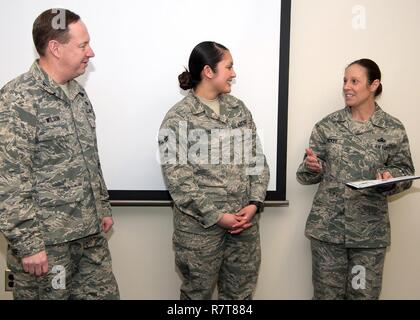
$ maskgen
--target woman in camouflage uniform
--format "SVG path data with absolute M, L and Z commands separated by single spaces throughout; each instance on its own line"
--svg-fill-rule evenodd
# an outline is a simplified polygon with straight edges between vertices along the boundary
M 269 170 L 263 154 L 256 142 L 256 129 L 251 114 L 242 101 L 228 94 L 231 90 L 231 81 L 236 75 L 233 69 L 232 56 L 227 48 L 214 42 L 203 42 L 194 47 L 189 60 L 189 70 L 182 73 L 179 77 L 180 87 L 188 92 L 184 98 L 168 111 L 161 126 L 159 141 L 163 173 L 169 191 L 174 202 L 174 230 L 173 241 L 177 266 L 182 276 L 181 299 L 210 299 L 217 281 L 220 299 L 250 299 L 255 288 L 260 262 L 260 247 L 257 212 L 261 210 L 266 193 L 269 177 Z M 246 155 L 246 147 L 252 152 L 251 161 L 242 160 L 242 147 Z M 230 141 L 236 142 L 231 149 Z
M 345 71 L 343 90 L 346 107 L 329 115 L 315 125 L 305 157 L 297 172 L 297 180 L 303 184 L 313 184 L 320 183 L 306 225 L 306 236 L 311 240 L 314 294 L 314 299 L 378 299 L 381 291 L 383 268 L 386 248 L 390 243 L 390 226 L 388 212 L 387 196 L 398 193 L 410 187 L 412 182 L 399 183 L 390 186 L 353 190 L 346 186 L 345 182 L 362 180 L 383 179 L 414 174 L 414 169 L 407 136 L 402 123 L 382 110 L 374 99 L 382 93 L 381 72 L 376 63 L 368 59 L 361 59 L 350 64 Z

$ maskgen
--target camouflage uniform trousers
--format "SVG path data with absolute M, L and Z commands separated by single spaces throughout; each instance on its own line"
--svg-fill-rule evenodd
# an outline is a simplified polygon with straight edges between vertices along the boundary
M 313 299 L 332 300 L 332 299 L 371 300 L 379 299 L 382 285 L 382 281 L 383 269 L 386 251 L 386 247 L 380 248 L 346 248 L 344 244 L 337 244 L 320 241 L 311 237 L 312 263 L 312 277 L 314 289 L 314 295 Z
M 117 283 L 112 270 L 110 253 L 107 240 L 103 234 L 100 233 L 80 239 L 56 245 L 46 246 L 46 250 L 48 258 L 48 273 L 40 278 L 23 271 L 21 260 L 12 254 L 10 248 L 8 251 L 8 266 L 14 275 L 15 282 L 13 292 L 14 299 L 37 300 L 62 300 L 66 299 L 89 300 L 103 300 L 119 299 L 119 291 Z M 62 271 L 64 267 L 65 273 L 65 282 Z M 55 265 L 59 272 L 53 270 Z
M 180 296 L 182 300 L 210 300 L 216 284 L 218 288 L 218 299 L 223 300 L 240 300 L 251 299 L 256 286 L 261 259 L 260 237 L 258 224 L 256 222 L 253 226 L 236 235 L 232 235 L 216 225 L 218 232 L 210 233 L 195 234 L 179 230 L 174 231 L 173 240 L 176 264 L 183 278 Z

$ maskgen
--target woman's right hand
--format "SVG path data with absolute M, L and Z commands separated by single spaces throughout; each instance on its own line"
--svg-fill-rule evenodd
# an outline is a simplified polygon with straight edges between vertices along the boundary
M 311 148 L 306 148 L 306 153 L 305 164 L 308 169 L 313 172 L 317 173 L 321 172 L 322 168 L 322 166 L 318 159 L 316 155 Z
M 227 229 L 229 233 L 234 234 L 238 234 L 242 232 L 243 230 L 247 229 L 253 225 L 250 219 L 249 214 L 245 214 L 246 212 L 242 213 L 244 214 L 239 214 L 245 209 L 243 208 L 238 214 L 226 213 L 224 213 L 220 219 L 217 224 L 223 229 Z
M 227 229 L 230 230 L 234 228 L 232 227 L 242 220 L 242 218 L 234 214 L 230 213 L 224 213 L 217 223 L 217 225 L 224 229 Z

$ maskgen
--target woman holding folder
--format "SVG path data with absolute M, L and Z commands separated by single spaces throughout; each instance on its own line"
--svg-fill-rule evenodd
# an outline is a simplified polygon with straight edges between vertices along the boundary
M 378 187 L 354 190 L 344 184 L 350 181 L 384 179 L 415 174 L 407 136 L 403 125 L 399 120 L 384 112 L 375 100 L 382 92 L 381 75 L 380 69 L 374 61 L 367 59 L 361 59 L 351 63 L 345 70 L 343 89 L 345 107 L 329 115 L 316 124 L 311 135 L 304 159 L 297 172 L 297 180 L 303 185 L 320 183 L 307 221 L 305 234 L 311 241 L 313 271 L 314 299 L 378 299 L 381 291 L 383 269 L 386 247 L 390 245 L 390 225 L 388 211 L 387 196 L 410 188 L 411 181 Z

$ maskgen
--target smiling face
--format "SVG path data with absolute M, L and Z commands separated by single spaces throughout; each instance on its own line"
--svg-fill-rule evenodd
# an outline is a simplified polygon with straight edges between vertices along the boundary
M 70 80 L 82 75 L 85 71 L 88 65 L 89 59 L 95 56 L 94 52 L 90 46 L 90 39 L 89 34 L 85 25 L 80 19 L 79 21 L 68 26 L 70 40 L 66 43 L 59 43 L 60 61 L 60 68 L 64 77 Z
M 233 68 L 233 59 L 229 51 L 224 50 L 222 60 L 217 64 L 215 72 L 211 78 L 211 82 L 216 92 L 221 93 L 231 93 L 232 80 L 237 76 Z
M 374 103 L 375 97 L 375 92 L 378 87 L 380 82 L 377 79 L 370 83 L 368 78 L 367 71 L 365 68 L 357 64 L 353 64 L 346 68 L 343 83 L 343 93 L 345 100 L 346 105 L 350 107 L 358 107 L 370 103 Z

